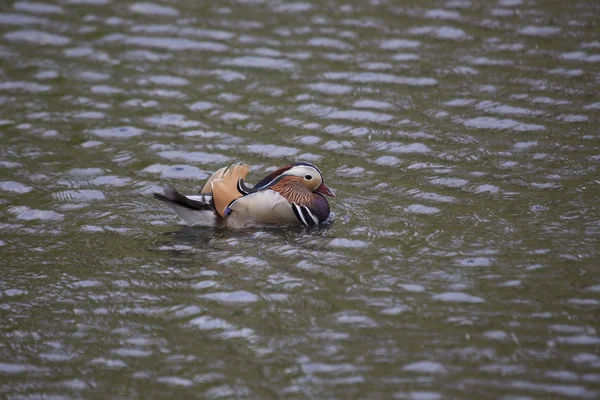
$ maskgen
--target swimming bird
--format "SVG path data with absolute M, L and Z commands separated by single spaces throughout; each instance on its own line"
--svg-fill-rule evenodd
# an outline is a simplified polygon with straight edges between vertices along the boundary
M 246 163 L 238 163 L 220 169 L 213 174 L 203 186 L 198 195 L 183 195 L 170 185 L 164 187 L 163 193 L 152 193 L 156 198 L 164 202 L 174 210 L 181 219 L 189 225 L 216 226 L 221 224 L 231 228 L 242 228 L 262 226 L 315 226 L 328 221 L 330 214 L 329 204 L 325 196 L 335 197 L 334 193 L 325 185 L 321 171 L 313 164 L 306 162 L 296 162 L 280 168 L 266 176 L 253 186 L 249 186 L 244 180 L 252 168 Z

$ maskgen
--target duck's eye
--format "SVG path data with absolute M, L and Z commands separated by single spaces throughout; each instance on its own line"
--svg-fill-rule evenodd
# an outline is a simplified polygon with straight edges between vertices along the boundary
M 312 178 L 312 176 L 310 175 L 305 175 L 304 179 L 305 178 L 307 180 L 311 180 Z

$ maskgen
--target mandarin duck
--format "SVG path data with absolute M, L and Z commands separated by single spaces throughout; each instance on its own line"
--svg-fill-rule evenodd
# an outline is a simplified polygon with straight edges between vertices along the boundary
M 221 224 L 233 228 L 241 228 L 261 226 L 314 226 L 328 221 L 330 213 L 329 203 L 323 195 L 335 197 L 334 193 L 325 185 L 321 171 L 315 165 L 305 162 L 297 162 L 278 169 L 265 177 L 253 186 L 248 186 L 244 180 L 250 171 L 250 164 L 238 163 L 220 169 L 211 176 L 203 186 L 198 195 L 183 195 L 170 185 L 165 186 L 163 193 L 152 193 L 156 198 L 164 202 L 174 210 L 181 219 L 189 225 L 215 226 Z

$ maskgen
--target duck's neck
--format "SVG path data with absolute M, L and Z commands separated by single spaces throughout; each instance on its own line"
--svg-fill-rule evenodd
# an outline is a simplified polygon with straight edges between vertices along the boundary
M 293 182 L 277 183 L 269 188 L 277 192 L 290 202 L 300 205 L 304 205 L 308 206 L 312 204 L 317 200 L 318 194 L 312 192 L 301 183 L 291 181 Z

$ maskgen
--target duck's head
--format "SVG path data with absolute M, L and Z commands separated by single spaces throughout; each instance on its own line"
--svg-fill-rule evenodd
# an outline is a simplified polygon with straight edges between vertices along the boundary
M 292 164 L 282 167 L 272 173 L 256 184 L 255 188 L 260 189 L 270 187 L 278 183 L 291 183 L 293 182 L 301 184 L 313 193 L 317 193 L 335 198 L 335 194 L 326 186 L 321 172 L 317 166 L 307 162 L 297 162 Z

